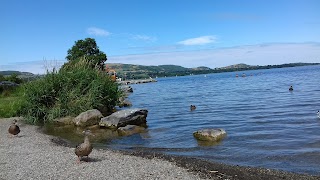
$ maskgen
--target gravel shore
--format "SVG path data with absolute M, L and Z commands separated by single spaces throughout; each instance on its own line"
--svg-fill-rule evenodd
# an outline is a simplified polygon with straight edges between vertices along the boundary
M 214 163 L 191 158 L 180 157 L 136 151 L 137 152 L 117 152 L 109 150 L 100 150 L 94 149 L 89 157 L 89 162 L 76 163 L 77 158 L 74 152 L 74 148 L 70 147 L 63 140 L 44 134 L 39 131 L 38 127 L 24 124 L 18 121 L 21 131 L 18 137 L 9 137 L 8 128 L 12 122 L 12 118 L 6 119 L 0 119 L 0 179 L 8 180 L 27 179 L 167 179 L 247 179 L 320 179 L 320 177 L 304 175 L 266 169 L 235 166 L 226 165 L 218 163 Z
M 18 121 L 21 131 L 18 137 L 8 137 L 8 128 L 13 120 L 9 119 L 0 119 L 0 179 L 10 180 L 25 179 L 64 179 L 120 179 L 179 179 L 200 179 L 200 177 L 190 172 L 183 168 L 177 166 L 173 163 L 156 158 L 150 159 L 122 154 L 106 150 L 93 150 L 89 157 L 89 162 L 76 163 L 77 158 L 74 152 L 74 148 L 60 146 L 51 141 L 53 137 L 40 133 L 36 126 L 26 125 Z

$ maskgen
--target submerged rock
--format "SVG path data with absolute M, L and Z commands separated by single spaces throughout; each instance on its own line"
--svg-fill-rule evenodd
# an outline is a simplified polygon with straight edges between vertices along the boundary
M 144 132 L 145 128 L 140 126 L 134 125 L 127 125 L 124 127 L 119 127 L 117 130 L 119 134 L 119 135 L 126 136 L 138 133 Z
M 101 112 L 100 111 L 96 109 L 91 109 L 93 110 L 89 110 L 80 114 L 75 118 L 74 117 L 73 121 L 76 126 L 80 126 L 84 127 L 85 126 L 89 126 L 99 124 L 100 120 L 103 116 Z
M 124 86 L 121 88 L 124 93 L 133 93 L 133 88 L 130 86 Z
M 117 111 L 109 116 L 102 118 L 99 124 L 101 126 L 111 128 L 115 128 L 122 127 L 128 125 L 143 125 L 146 123 L 146 119 L 148 112 L 146 109 L 127 109 L 125 110 Z
M 53 123 L 56 125 L 70 125 L 74 124 L 73 121 L 74 117 L 68 116 L 67 117 L 57 118 L 53 120 Z
M 203 129 L 201 130 L 195 131 L 193 134 L 194 137 L 199 140 L 204 141 L 219 141 L 223 139 L 226 135 L 226 131 L 223 129 Z
M 120 108 L 125 107 L 133 106 L 131 105 L 133 104 L 124 97 L 120 97 L 122 98 L 119 98 L 119 102 L 118 105 Z

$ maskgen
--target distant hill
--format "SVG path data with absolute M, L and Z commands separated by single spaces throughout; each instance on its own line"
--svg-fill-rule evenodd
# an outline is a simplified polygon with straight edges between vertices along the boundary
M 219 69 L 242 69 L 251 68 L 252 66 L 246 64 L 240 63 L 242 64 L 237 64 L 224 67 L 223 67 Z
M 218 68 L 215 69 L 230 71 L 248 70 L 263 69 L 280 68 L 291 67 L 302 66 L 315 65 L 319 65 L 320 63 L 290 63 L 278 65 L 267 65 L 263 66 L 255 65 L 249 65 L 241 63 L 242 64 L 237 64 L 224 67 Z
M 7 76 L 9 76 L 13 74 L 22 75 L 29 76 L 33 76 L 34 74 L 29 72 L 25 72 L 15 71 L 0 71 L 0 75 Z
M 112 69 L 116 71 L 118 76 L 124 79 L 136 79 L 153 77 L 176 76 L 181 76 L 193 74 L 204 74 L 209 73 L 214 70 L 207 67 L 187 68 L 181 66 L 175 65 L 170 65 L 148 66 L 139 65 L 125 64 L 107 64 L 107 69 Z
M 241 63 L 223 67 L 211 69 L 211 68 L 203 66 L 192 68 L 186 68 L 181 66 L 175 65 L 169 65 L 149 66 L 128 64 L 112 63 L 107 63 L 106 66 L 109 70 L 112 69 L 117 72 L 117 76 L 123 79 L 139 79 L 161 77 L 193 75 L 200 74 L 204 74 L 226 72 L 262 69 L 280 68 L 289 67 L 301 66 L 314 65 L 320 65 L 320 63 L 292 63 L 277 65 L 268 65 L 264 66 L 254 65 L 249 65 Z M 30 80 L 41 77 L 43 75 L 35 75 L 29 72 L 11 71 L 0 71 L 0 75 L 9 76 L 13 74 L 17 74 L 19 78 Z
M 28 72 L 12 71 L 8 70 L 10 71 L 0 71 L 0 75 L 1 75 L 5 77 L 12 76 L 10 75 L 16 74 L 18 78 L 23 80 L 25 82 L 34 80 L 43 76 L 44 75 L 36 75 L 32 73 Z
M 172 65 L 168 65 L 150 66 L 139 65 L 127 64 L 107 64 L 106 66 L 111 69 L 115 69 L 120 72 L 121 71 L 125 72 L 126 71 L 138 72 L 141 71 L 165 71 L 169 72 L 176 71 L 184 71 L 188 68 L 181 67 L 183 66 Z
M 153 77 L 178 76 L 192 75 L 201 74 L 218 73 L 223 72 L 227 72 L 247 70 L 265 69 L 278 68 L 291 67 L 300 66 L 315 65 L 319 65 L 320 63 L 293 63 L 277 65 L 268 65 L 264 66 L 252 65 L 243 64 L 243 63 L 212 69 L 208 67 L 202 66 L 194 68 L 186 68 L 181 66 L 173 65 L 146 66 L 141 65 L 123 64 L 109 64 L 108 62 L 107 67 L 116 71 L 118 76 L 124 79 L 136 79 Z

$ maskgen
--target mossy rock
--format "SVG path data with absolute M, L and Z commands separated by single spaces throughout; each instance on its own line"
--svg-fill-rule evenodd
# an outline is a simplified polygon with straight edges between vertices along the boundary
M 60 126 L 67 125 L 71 125 L 75 124 L 73 122 L 74 117 L 68 116 L 60 118 L 58 118 L 54 119 L 53 122 L 55 125 L 62 125 Z
M 221 141 L 226 135 L 226 131 L 223 129 L 204 129 L 193 132 L 193 136 L 198 140 L 203 141 L 215 141 L 213 142 Z

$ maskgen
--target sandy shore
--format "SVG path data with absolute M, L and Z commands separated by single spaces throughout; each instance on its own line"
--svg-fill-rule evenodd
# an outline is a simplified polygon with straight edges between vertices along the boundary
M 136 152 L 132 153 L 124 152 L 117 152 L 109 150 L 102 150 L 94 149 L 90 156 L 89 161 L 78 164 L 76 162 L 77 157 L 74 153 L 74 148 L 70 147 L 64 141 L 48 135 L 42 134 L 36 126 L 27 125 L 19 122 L 21 132 L 18 137 L 9 137 L 7 130 L 11 123 L 12 119 L 0 119 L 0 179 L 8 180 L 25 179 L 193 179 L 284 179 L 320 179 L 320 177 L 311 176 L 257 168 L 233 166 L 199 160 L 191 158 L 178 157 L 144 152 Z

